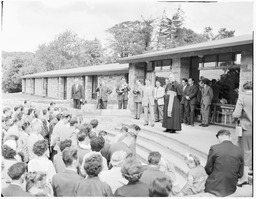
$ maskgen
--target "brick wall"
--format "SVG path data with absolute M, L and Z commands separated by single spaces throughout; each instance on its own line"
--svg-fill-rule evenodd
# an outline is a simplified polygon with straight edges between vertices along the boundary
M 111 91 L 112 89 L 112 93 L 109 95 L 108 100 L 109 102 L 113 103 L 117 103 L 117 96 L 116 89 L 121 80 L 122 79 L 120 78 L 125 76 L 125 74 L 116 74 L 114 75 L 99 75 L 98 78 L 98 82 L 104 81 L 106 83 L 106 87 L 108 87 Z
M 35 95 L 37 95 L 42 96 L 43 94 L 43 83 L 42 78 L 36 78 L 35 81 Z
M 79 84 L 81 84 L 83 87 L 84 83 L 83 80 L 83 76 L 78 76 L 76 77 L 67 77 L 67 99 L 71 99 L 71 90 L 72 86 L 74 83 L 75 78 L 78 78 L 79 82 L 78 80 Z M 61 86 L 64 88 L 64 85 Z
M 248 49 L 247 51 L 242 51 L 241 63 L 240 74 L 239 91 L 239 92 L 243 92 L 243 85 L 248 81 L 252 81 L 253 71 L 252 73 L 252 68 L 253 54 L 252 49 Z
M 28 94 L 32 94 L 32 89 L 31 85 L 32 79 L 27 78 L 26 81 L 26 93 Z
M 48 78 L 48 97 L 54 98 L 58 99 L 59 95 L 59 88 L 58 83 L 59 85 L 59 78 L 57 77 L 53 77 L 55 78 Z
M 173 61 L 172 67 L 172 71 L 174 75 L 175 80 L 180 83 L 183 77 L 184 78 L 189 78 L 190 72 L 190 57 L 185 57 L 187 58 L 174 58 Z
M 85 79 L 85 100 L 89 102 L 92 100 L 92 76 L 86 76 Z
M 136 80 L 138 80 L 138 79 L 143 81 L 142 84 L 144 84 L 145 75 L 144 70 L 144 66 L 130 63 L 129 66 L 129 85 L 131 88 L 131 90 L 135 89 L 136 85 Z M 129 97 L 128 103 L 128 107 L 132 112 L 134 109 L 134 95 L 130 91 L 128 98 Z

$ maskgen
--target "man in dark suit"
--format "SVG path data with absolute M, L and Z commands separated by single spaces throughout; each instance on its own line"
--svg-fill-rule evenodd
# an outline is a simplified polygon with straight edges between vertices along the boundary
M 109 95 L 113 92 L 110 89 L 106 87 L 106 85 L 104 81 L 103 80 L 97 89 L 96 87 L 96 92 L 98 92 L 98 103 L 97 108 L 102 109 L 107 109 L 108 95 Z
M 22 184 L 24 183 L 26 174 L 26 164 L 24 163 L 19 162 L 14 164 L 8 169 L 8 170 L 7 174 L 9 175 L 12 180 L 12 181 L 9 186 L 3 189 L 2 188 L 2 193 L 3 197 L 32 197 L 32 195 L 26 192 L 22 189 Z
M 188 94 L 189 85 L 188 84 L 188 80 L 185 78 L 183 78 L 182 81 L 182 95 L 180 103 L 181 105 L 181 118 L 183 123 L 188 124 L 189 122 L 189 108 L 188 99 L 187 101 L 186 97 Z
M 161 159 L 161 154 L 159 152 L 153 151 L 152 153 L 151 151 L 148 157 L 148 161 L 149 165 L 145 167 L 145 169 L 140 179 L 140 181 L 148 185 L 148 186 L 157 178 L 165 178 L 169 179 L 169 177 L 163 173 L 163 172 L 159 170 L 159 163 Z
M 192 126 L 194 126 L 195 111 L 197 104 L 197 100 L 198 86 L 194 84 L 194 80 L 193 78 L 189 78 L 189 81 L 188 79 L 189 86 L 186 98 L 188 101 L 190 113 L 189 114 L 189 124 Z
M 237 183 L 239 178 L 243 177 L 244 159 L 243 151 L 238 147 L 231 142 L 230 132 L 227 130 L 220 130 L 216 136 L 221 143 L 216 145 L 211 146 L 208 156 L 207 162 L 205 168 L 207 174 L 209 175 L 206 181 L 205 188 L 205 192 L 213 194 L 219 197 L 224 197 L 234 193 L 236 190 Z
M 208 79 L 204 79 L 200 81 L 199 84 L 201 87 L 201 108 L 202 120 L 202 124 L 198 125 L 201 126 L 205 127 L 209 126 L 209 123 L 210 107 L 213 96 L 213 92 L 211 87 L 207 85 L 208 81 L 209 81 Z
M 78 159 L 77 151 L 76 149 L 66 148 L 62 153 L 62 155 L 63 161 L 66 167 L 64 171 L 62 173 L 58 173 L 53 176 L 52 183 L 55 198 L 56 197 L 70 197 L 75 196 L 75 192 L 77 187 L 79 183 L 83 178 L 77 174 Z
M 71 93 L 71 99 L 73 99 L 73 107 L 76 109 L 81 109 L 81 103 L 83 103 L 85 97 L 84 96 L 84 90 L 82 86 L 82 85 L 79 84 L 78 79 L 79 78 L 76 78 L 73 85 L 72 84 Z
M 118 86 L 116 90 L 118 103 L 118 109 L 127 109 L 128 99 L 128 92 L 130 91 L 130 87 L 129 86 L 126 82 L 125 78 L 123 76 L 121 79 L 121 84 Z

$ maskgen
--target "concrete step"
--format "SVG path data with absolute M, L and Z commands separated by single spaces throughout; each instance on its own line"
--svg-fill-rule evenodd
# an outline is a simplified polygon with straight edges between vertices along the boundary
M 156 129 L 150 129 L 143 127 L 141 127 L 141 132 L 140 132 L 138 137 L 142 137 L 145 139 L 156 142 L 156 144 L 160 144 L 160 145 L 165 147 L 175 155 L 183 159 L 187 153 L 191 153 L 197 156 L 200 160 L 202 165 L 204 165 L 204 163 L 206 163 L 207 158 L 207 154 L 204 152 L 195 148 L 180 141 L 172 137 L 170 137 L 169 133 L 165 133 L 161 131 L 157 131 Z M 129 123 L 124 123 L 121 125 L 125 126 L 129 126 L 131 124 Z M 116 130 L 120 130 L 119 126 L 118 128 L 117 126 Z
M 147 162 L 148 156 L 151 151 L 156 151 L 160 152 L 163 157 L 173 163 L 177 178 L 177 181 L 182 188 L 185 185 L 186 181 L 187 173 L 189 169 L 185 163 L 184 160 L 176 156 L 172 153 L 170 153 L 166 147 L 161 147 L 161 145 L 149 140 L 139 136 L 136 143 L 137 143 L 136 152 L 142 161 L 143 162 L 147 164 Z M 113 136 L 117 135 L 120 132 L 116 131 L 109 131 L 109 134 Z

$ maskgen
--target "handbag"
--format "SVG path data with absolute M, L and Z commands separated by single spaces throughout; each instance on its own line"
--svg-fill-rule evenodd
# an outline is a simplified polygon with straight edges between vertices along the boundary
M 240 124 L 240 123 L 241 122 L 237 123 L 236 128 L 236 136 L 241 137 L 242 137 L 242 128 Z

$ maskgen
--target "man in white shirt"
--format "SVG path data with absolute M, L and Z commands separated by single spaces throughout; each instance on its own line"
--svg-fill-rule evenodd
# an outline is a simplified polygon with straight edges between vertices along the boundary
M 40 133 L 42 129 L 40 121 L 38 119 L 34 119 L 31 125 L 32 129 L 32 130 L 28 138 L 27 143 L 28 150 L 29 160 L 31 160 L 36 157 L 36 156 L 33 151 L 33 149 L 34 143 L 35 143 L 40 140 L 44 140 L 44 139 Z
M 161 83 L 158 81 L 156 81 L 156 86 L 154 91 L 155 103 L 154 109 L 155 117 L 155 122 L 161 122 L 162 124 L 163 116 L 164 100 L 165 91 L 163 87 L 161 87 Z
M 54 126 L 53 131 L 51 137 L 51 144 L 49 145 L 54 146 L 55 146 L 54 149 L 56 151 L 58 151 L 58 146 L 61 140 L 63 140 L 63 132 L 68 130 L 68 128 L 67 124 L 69 121 L 71 117 L 71 115 L 69 113 L 65 112 L 63 112 L 62 117 L 58 123 Z

